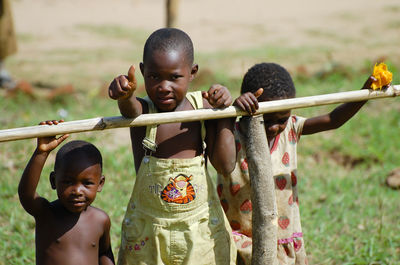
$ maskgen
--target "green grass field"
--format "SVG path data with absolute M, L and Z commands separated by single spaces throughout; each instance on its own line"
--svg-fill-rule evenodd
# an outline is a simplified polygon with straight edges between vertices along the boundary
M 349 122 L 337 130 L 301 138 L 299 146 L 300 203 L 306 248 L 312 264 L 400 264 L 399 191 L 392 190 L 384 185 L 385 177 L 389 171 L 399 166 L 400 144 L 398 137 L 400 130 L 400 100 L 391 98 L 371 101 Z M 97 88 L 111 81 L 113 76 L 124 72 L 131 62 L 140 60 L 140 53 L 123 57 L 122 52 L 114 52 L 110 49 L 103 48 L 87 51 L 72 51 L 58 50 L 30 57 L 29 61 L 12 60 L 8 65 L 31 83 L 41 81 L 55 84 L 71 82 L 78 92 L 69 96 L 58 97 L 51 102 L 41 97 L 34 99 L 20 93 L 12 98 L 0 96 L 0 129 L 35 125 L 45 119 L 60 119 L 60 109 L 69 114 L 64 118 L 69 121 L 101 116 L 114 116 L 119 114 L 116 102 L 100 94 Z M 0 143 L 0 264 L 33 264 L 35 259 L 34 240 L 34 220 L 22 208 L 18 200 L 17 189 L 20 176 L 34 149 L 36 141 L 32 139 Z M 93 204 L 109 213 L 112 221 L 112 246 L 117 257 L 121 223 L 134 181 L 135 175 L 130 146 L 119 144 L 112 130 L 71 135 L 70 139 L 82 139 L 92 141 L 101 151 L 104 158 L 104 174 L 107 179 L 103 190 Z M 216 82 L 226 85 L 236 98 L 242 77 L 229 75 L 224 69 L 230 65 L 239 65 L 242 59 L 261 62 L 265 60 L 278 62 L 295 59 L 305 64 L 315 50 L 288 49 L 275 47 L 261 47 L 249 50 L 196 55 L 200 68 L 198 80 L 194 82 L 195 89 L 206 89 L 209 84 Z M 330 65 L 312 74 L 292 70 L 298 97 L 360 89 L 376 62 L 362 60 L 351 67 Z M 41 195 L 51 200 L 56 199 L 56 193 L 51 190 L 48 179 L 54 160 L 54 153 L 46 164 L 38 190 Z M 331 111 L 334 105 L 293 111 L 299 115 L 309 117 Z M 119 66 L 112 72 L 101 66 L 102 59 L 119 57 L 114 63 Z M 399 64 L 388 61 L 389 67 L 394 73 L 394 84 L 399 84 Z M 127 41 L 141 43 L 147 34 L 137 34 L 131 37 L 128 33 Z M 83 25 L 81 29 L 97 34 L 98 29 Z M 116 31 L 111 27 L 107 33 L 126 35 L 124 30 Z M 21 41 L 33 41 L 29 36 L 20 36 Z

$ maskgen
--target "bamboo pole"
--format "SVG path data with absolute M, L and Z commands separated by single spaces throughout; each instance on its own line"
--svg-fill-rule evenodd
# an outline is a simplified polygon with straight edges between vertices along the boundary
M 272 169 L 271 157 L 265 129 L 262 122 L 264 117 L 260 115 L 252 117 L 243 117 L 240 121 L 240 125 L 242 129 L 241 141 L 246 152 L 251 186 L 251 200 L 253 208 L 252 215 L 252 225 L 253 229 L 252 246 L 252 256 L 251 265 L 263 265 L 267 264 L 272 265 L 276 264 L 277 248 L 277 210 L 274 179 Z
M 80 120 L 61 123 L 56 126 L 41 125 L 1 130 L 0 131 L 0 142 L 10 141 L 63 134 L 127 127 L 136 127 L 156 124 L 160 124 L 180 122 L 189 122 L 193 121 L 224 118 L 240 116 L 248 116 L 247 112 L 238 109 L 232 106 L 224 109 L 204 109 L 176 112 L 157 113 L 140 115 L 134 119 L 128 119 L 121 116 L 91 118 L 93 119 Z M 361 90 L 320 95 L 264 102 L 259 102 L 259 109 L 255 114 L 260 114 L 293 109 L 324 105 L 367 100 L 399 96 L 400 94 L 400 85 L 389 86 L 385 91 Z

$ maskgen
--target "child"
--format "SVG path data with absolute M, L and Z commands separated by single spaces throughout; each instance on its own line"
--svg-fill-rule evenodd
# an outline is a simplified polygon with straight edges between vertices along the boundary
M 307 260 L 301 228 L 297 186 L 298 180 L 296 147 L 301 135 L 307 135 L 338 128 L 348 120 L 364 105 L 366 101 L 342 104 L 329 114 L 319 116 L 311 118 L 304 118 L 292 115 L 290 110 L 264 114 L 264 125 L 270 149 L 275 186 L 278 216 L 278 245 L 277 264 L 307 264 Z M 223 206 L 234 233 L 234 237 L 239 254 L 238 259 L 241 263 L 250 264 L 251 260 L 252 230 L 252 208 L 250 198 L 251 189 L 247 163 L 244 150 L 242 150 L 239 138 L 241 132 L 237 129 L 236 133 L 237 153 L 237 166 L 231 174 L 223 174 L 218 176 L 218 192 Z M 282 66 L 272 63 L 261 63 L 250 68 L 244 77 L 241 88 L 241 95 L 235 100 L 234 105 L 252 114 L 258 109 L 258 102 L 291 98 L 295 98 L 295 87 L 289 74 Z M 369 88 L 374 78 L 370 77 L 362 88 Z
M 58 199 L 51 203 L 37 194 L 36 190 L 44 164 L 50 152 L 69 136 L 64 135 L 58 138 L 52 137 L 38 138 L 37 147 L 24 171 L 19 184 L 18 192 L 21 203 L 25 210 L 35 218 L 36 250 L 36 264 L 69 264 L 73 265 L 80 264 L 115 264 L 110 242 L 110 220 L 107 214 L 99 209 L 90 206 L 96 197 L 96 193 L 101 191 L 105 180 L 102 174 L 102 158 L 98 149 L 92 144 L 82 141 L 73 141 L 66 144 L 57 152 L 54 170 L 50 175 L 50 180 L 52 188 L 57 190 Z M 40 124 L 58 124 L 58 121 L 47 121 Z
M 143 127 L 131 128 L 131 139 L 135 163 L 136 175 L 135 184 L 122 227 L 122 238 L 118 264 L 235 264 L 236 252 L 232 239 L 231 230 L 218 199 L 215 189 L 206 169 L 207 156 L 217 171 L 228 173 L 233 170 L 235 159 L 235 150 L 233 132 L 233 122 L 229 119 L 205 122 L 192 122 L 165 124 Z M 145 113 L 180 111 L 214 107 L 223 108 L 231 104 L 231 98 L 228 90 L 224 87 L 216 85 L 211 87 L 208 92 L 187 93 L 188 87 L 198 70 L 198 65 L 193 63 L 193 45 L 189 36 L 181 30 L 170 28 L 163 28 L 152 33 L 146 42 L 140 69 L 143 76 L 148 97 L 144 98 L 136 98 L 133 93 L 136 87 L 133 66 L 129 71 L 128 76 L 118 76 L 111 84 L 109 88 L 110 97 L 117 100 L 121 114 L 126 117 L 133 118 Z

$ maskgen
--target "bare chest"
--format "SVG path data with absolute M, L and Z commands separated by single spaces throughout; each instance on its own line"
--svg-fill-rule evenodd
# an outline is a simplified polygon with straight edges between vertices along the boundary
M 86 216 L 82 215 L 77 217 L 71 216 L 67 217 L 49 216 L 44 220 L 36 223 L 36 247 L 37 261 L 43 261 L 38 264 L 97 264 L 98 260 L 99 244 L 103 232 L 100 224 L 96 224 L 96 220 L 89 220 L 88 216 Z M 81 260 L 85 263 L 80 263 Z
M 190 122 L 188 123 L 182 123 L 162 124 L 157 127 L 155 142 L 157 146 L 156 152 L 151 155 L 161 158 L 190 158 L 202 154 L 201 122 Z M 146 135 L 146 127 L 131 128 L 131 137 L 133 150 L 135 158 L 135 164 L 137 169 L 144 155 L 143 140 Z

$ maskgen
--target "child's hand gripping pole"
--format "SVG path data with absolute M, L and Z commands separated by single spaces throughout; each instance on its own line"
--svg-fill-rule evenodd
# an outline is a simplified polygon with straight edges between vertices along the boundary
M 263 92 L 263 88 L 259 88 L 255 93 L 248 92 L 241 95 L 234 101 L 233 106 L 235 106 L 241 109 L 242 110 L 247 111 L 250 115 L 254 115 L 259 108 L 258 99 L 262 94 Z
M 56 136 L 38 137 L 37 142 L 37 151 L 40 153 L 46 153 L 50 152 L 63 142 L 63 141 L 69 137 L 69 134 L 64 134 L 57 138 Z M 57 125 L 60 123 L 64 122 L 64 120 L 58 120 L 60 121 L 54 120 L 46 120 L 48 121 L 43 121 L 38 124 L 41 125 Z
M 232 100 L 231 95 L 229 91 L 226 87 L 223 86 L 218 84 L 213 84 L 207 92 L 203 91 L 202 93 L 202 97 L 208 101 L 213 108 L 217 108 L 220 109 L 228 107 L 232 104 Z

